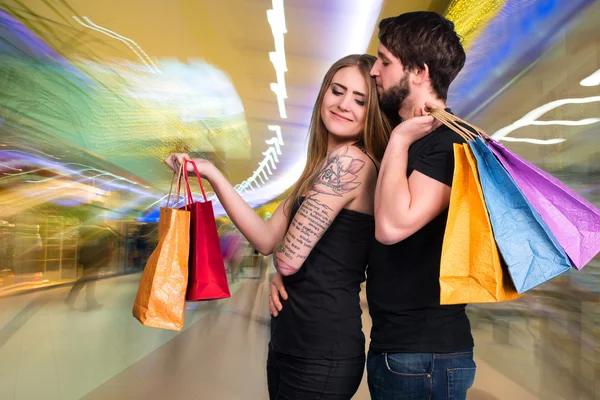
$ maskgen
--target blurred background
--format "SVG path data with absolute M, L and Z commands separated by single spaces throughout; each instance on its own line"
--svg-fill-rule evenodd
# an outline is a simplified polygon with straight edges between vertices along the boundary
M 348 53 L 376 53 L 378 19 L 414 10 L 434 10 L 454 21 L 467 49 L 467 64 L 451 88 L 449 103 L 455 113 L 483 128 L 516 153 L 562 180 L 597 206 L 600 202 L 600 28 L 600 1 L 589 0 L 221 0 L 0 0 L 0 399 L 165 399 L 266 399 L 265 360 L 269 318 L 266 301 L 271 259 L 257 255 L 231 224 L 206 181 L 205 188 L 212 199 L 233 297 L 225 301 L 187 304 L 185 329 L 178 333 L 143 327 L 130 314 L 141 272 L 156 243 L 159 208 L 165 203 L 172 175 L 162 160 L 174 151 L 212 160 L 263 218 L 267 220 L 301 172 L 305 161 L 307 127 L 321 80 L 332 63 Z M 477 378 L 469 399 L 600 399 L 600 261 L 597 257 L 583 270 L 566 273 L 514 302 L 468 306 L 476 344 Z M 356 398 L 369 398 L 364 381 Z M 365 302 L 364 323 L 367 334 L 370 324 Z

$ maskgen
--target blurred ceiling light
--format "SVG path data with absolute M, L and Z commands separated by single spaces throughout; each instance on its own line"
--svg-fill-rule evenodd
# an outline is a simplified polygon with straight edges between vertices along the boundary
M 556 125 L 573 126 L 577 126 L 593 124 L 599 122 L 600 122 L 600 118 L 588 118 L 581 120 L 576 121 L 568 120 L 561 120 L 539 121 L 532 121 L 529 125 L 536 125 L 540 126 L 547 125 Z
M 270 87 L 277 97 L 277 101 L 280 115 L 281 118 L 287 118 L 285 106 L 285 100 L 287 96 L 286 84 L 284 75 L 287 70 L 284 43 L 284 34 L 287 33 L 285 19 L 283 0 L 272 0 L 273 9 L 267 10 L 267 18 L 271 28 L 275 44 L 275 52 L 270 52 L 269 57 L 276 71 L 277 83 L 271 83 Z
M 0 216 L 5 217 L 16 215 L 26 210 L 31 210 L 42 204 L 51 203 L 68 206 L 72 206 L 86 202 L 99 199 L 108 195 L 108 192 L 88 185 L 75 182 L 55 182 L 46 182 L 43 186 L 19 185 L 13 189 L 7 190 L 0 194 Z
M 280 126 L 276 125 L 270 125 L 269 124 L 268 129 L 275 132 L 276 133 L 276 137 L 266 141 L 267 144 L 274 144 L 271 142 L 276 139 L 279 144 L 281 145 L 285 144 L 283 142 L 282 134 Z
M 234 187 L 240 193 L 244 192 L 248 189 L 255 189 L 252 185 L 256 185 L 257 189 L 261 184 L 265 185 L 265 180 L 270 180 L 269 176 L 273 175 L 273 170 L 277 169 L 276 165 L 279 161 L 278 155 L 282 155 L 280 147 L 284 145 L 280 126 L 276 125 L 269 125 L 268 129 L 275 132 L 275 136 L 265 142 L 270 145 L 266 152 L 261 153 L 266 157 L 259 163 L 259 168 L 254 171 L 252 176 Z
M 548 145 L 564 142 L 566 139 L 561 138 L 546 140 L 523 138 L 518 138 L 521 140 L 515 140 L 515 138 L 506 138 L 510 133 L 522 127 L 533 125 L 556 125 L 577 126 L 588 125 L 600 122 L 600 118 L 590 118 L 577 121 L 564 120 L 548 121 L 539 121 L 538 118 L 549 111 L 567 104 L 581 104 L 595 102 L 600 102 L 600 96 L 595 96 L 591 97 L 566 99 L 557 100 L 543 105 L 533 110 L 526 114 L 520 119 L 509 125 L 495 132 L 492 137 L 498 140 Z
M 276 94 L 280 116 L 282 118 L 287 118 L 284 100 L 287 98 L 287 94 L 284 75 L 287 70 L 285 55 L 284 40 L 284 34 L 287 33 L 284 10 L 283 0 L 272 0 L 273 9 L 267 10 L 267 18 L 271 28 L 275 43 L 275 52 L 270 52 L 269 57 L 276 71 L 277 83 L 270 83 L 271 90 Z M 277 125 L 269 125 L 268 129 L 274 132 L 276 136 L 265 141 L 270 146 L 266 151 L 261 154 L 266 157 L 259 164 L 259 166 L 248 179 L 235 186 L 235 188 L 240 194 L 248 189 L 254 189 L 254 185 L 258 188 L 265 183 L 277 168 L 276 163 L 279 163 L 278 155 L 282 155 L 280 147 L 284 145 L 282 136 L 281 127 Z
M 0 163 L 1 168 L 2 167 L 5 167 L 14 171 L 24 171 L 21 169 L 12 167 L 12 166 L 8 164 Z
M 93 180 L 95 187 L 103 186 L 105 190 L 121 190 L 136 194 L 143 197 L 155 197 L 151 192 L 141 189 L 140 187 L 148 188 L 147 187 L 123 177 L 79 163 L 69 163 L 65 164 L 58 162 L 50 161 L 42 157 L 17 150 L 1 150 L 0 157 L 9 157 L 13 160 L 19 160 L 20 165 L 24 164 L 33 167 L 42 167 L 18 173 L 3 173 L 13 177 L 30 174 L 43 170 L 47 170 L 58 175 L 58 176 L 36 180 L 25 180 L 25 183 L 34 183 L 40 186 L 44 186 L 52 182 L 62 181 L 61 177 L 69 179 L 73 182 L 82 183 L 89 180 Z M 67 167 L 67 165 L 78 165 L 85 168 L 77 170 Z M 84 174 L 87 171 L 99 172 L 91 177 Z M 105 179 L 99 179 L 100 176 L 107 176 L 115 179 L 109 181 Z M 123 182 L 123 184 L 115 182 L 117 181 Z M 4 177 L 0 180 L 8 178 Z
M 134 53 L 148 68 L 152 73 L 162 73 L 162 71 L 157 67 L 153 61 L 148 55 L 136 42 L 129 38 L 120 35 L 115 32 L 108 29 L 100 26 L 92 22 L 89 18 L 84 16 L 83 19 L 89 24 L 87 24 L 80 20 L 77 16 L 72 16 L 76 21 L 83 26 L 93 30 L 97 31 L 122 42 L 130 48 Z
M 581 86 L 591 87 L 592 86 L 596 86 L 600 85 L 600 69 L 598 70 L 588 77 L 582 80 L 580 83 Z
M 278 155 L 282 155 L 282 153 L 280 147 L 284 145 L 281 132 L 281 128 L 278 126 L 268 125 L 268 129 L 276 132 L 276 137 L 274 137 L 265 141 L 267 144 L 272 146 L 274 146 L 269 148 L 270 151 L 270 149 L 274 149 L 275 153 Z M 266 156 L 267 154 L 265 153 L 261 153 Z
M 500 139 L 500 140 L 510 142 L 521 142 L 534 144 L 545 145 L 549 145 L 561 143 L 566 141 L 566 139 L 561 138 L 545 140 L 538 139 L 522 138 L 505 137 Z

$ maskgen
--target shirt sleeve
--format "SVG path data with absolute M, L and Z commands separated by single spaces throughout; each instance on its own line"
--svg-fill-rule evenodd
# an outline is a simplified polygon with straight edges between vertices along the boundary
M 454 170 L 454 152 L 453 147 L 455 143 L 461 144 L 466 143 L 464 139 L 454 132 L 448 129 L 444 129 L 438 132 L 435 132 L 436 136 L 429 147 L 413 164 L 413 169 L 427 176 L 448 186 L 452 186 Z

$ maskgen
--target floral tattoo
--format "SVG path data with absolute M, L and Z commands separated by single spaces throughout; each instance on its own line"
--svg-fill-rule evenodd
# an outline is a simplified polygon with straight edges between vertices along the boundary
M 355 182 L 358 176 L 357 174 L 364 166 L 364 161 L 356 159 L 347 155 L 348 147 L 337 148 L 328 155 L 326 164 L 318 174 L 312 187 L 315 192 L 339 197 L 355 189 L 360 186 L 360 182 Z

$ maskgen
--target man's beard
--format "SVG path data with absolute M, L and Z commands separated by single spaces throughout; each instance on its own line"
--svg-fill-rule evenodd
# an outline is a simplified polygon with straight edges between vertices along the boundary
M 382 92 L 379 98 L 379 104 L 382 111 L 391 121 L 400 121 L 399 112 L 410 95 L 409 77 L 407 73 L 399 82 L 398 84 Z

